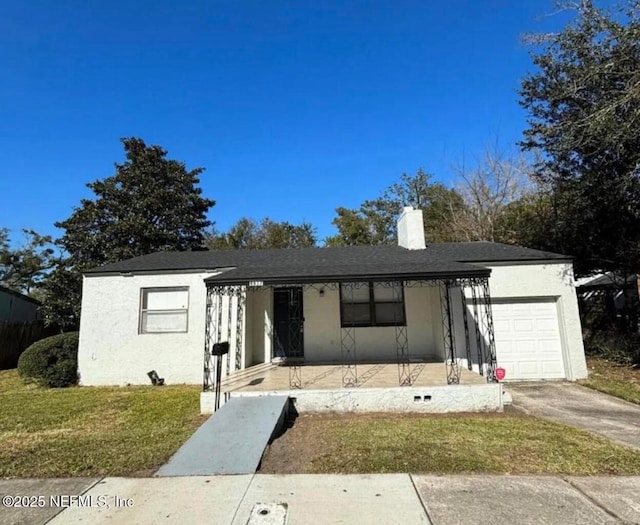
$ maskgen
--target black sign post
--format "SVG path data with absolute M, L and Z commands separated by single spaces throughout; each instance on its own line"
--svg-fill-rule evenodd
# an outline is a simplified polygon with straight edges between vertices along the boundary
M 222 372 L 222 357 L 228 354 L 229 350 L 229 342 L 220 342 L 218 343 L 214 343 L 211 353 L 214 358 L 215 376 L 215 394 L 214 411 L 218 410 L 220 406 L 221 380 Z

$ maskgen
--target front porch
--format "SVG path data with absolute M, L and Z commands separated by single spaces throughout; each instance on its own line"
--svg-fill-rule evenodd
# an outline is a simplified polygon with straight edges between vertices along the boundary
M 201 412 L 212 413 L 217 410 L 217 403 L 237 399 L 247 399 L 275 396 L 287 396 L 295 412 L 409 412 L 430 413 L 503 411 L 503 393 L 501 384 L 487 381 L 484 377 L 468 370 L 460 370 L 460 383 L 453 385 L 447 384 L 446 364 L 429 362 L 413 363 L 410 371 L 412 386 L 399 386 L 399 369 L 397 363 L 357 363 L 358 382 L 355 387 L 345 388 L 342 377 L 345 370 L 341 364 L 298 364 L 294 366 L 272 363 L 260 365 L 234 373 L 221 382 L 221 392 L 207 391 L 201 393 Z M 292 389 L 290 378 L 294 374 L 301 380 L 300 386 Z M 348 369 L 350 375 L 354 370 Z
M 294 367 L 283 364 L 273 363 L 267 366 L 259 365 L 232 374 L 222 381 L 221 390 L 226 395 L 243 392 L 270 392 L 291 390 L 290 376 L 295 373 L 299 375 L 301 389 L 326 390 L 342 390 L 344 369 L 340 363 L 314 364 L 299 364 Z M 357 368 L 357 387 L 362 388 L 393 388 L 399 386 L 399 371 L 397 363 L 383 362 L 381 363 L 358 363 Z M 447 374 L 445 362 L 418 362 L 410 363 L 408 372 L 411 386 L 419 388 L 447 385 Z M 460 372 L 460 385 L 482 385 L 487 384 L 486 378 L 463 368 Z
M 327 409 L 348 410 L 368 408 L 375 410 L 413 410 L 414 400 L 428 401 L 420 411 L 482 410 L 501 409 L 501 391 L 494 374 L 496 359 L 487 271 L 478 269 L 473 276 L 460 275 L 443 277 L 412 275 L 413 279 L 371 278 L 360 280 L 300 282 L 292 279 L 282 282 L 251 281 L 245 284 L 218 276 L 207 279 L 207 313 L 203 405 L 215 410 L 232 396 L 286 395 L 308 410 Z

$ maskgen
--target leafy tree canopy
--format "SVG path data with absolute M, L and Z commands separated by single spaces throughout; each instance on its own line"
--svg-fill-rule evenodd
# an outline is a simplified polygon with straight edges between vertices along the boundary
M 543 153 L 536 167 L 537 177 L 552 184 L 555 221 L 554 230 L 550 236 L 556 240 L 555 249 L 576 256 L 576 273 L 613 269 L 636 272 L 640 271 L 640 135 L 640 7 L 637 1 L 628 1 L 610 13 L 597 8 L 592 1 L 585 0 L 571 6 L 576 9 L 576 19 L 559 33 L 538 38 L 535 43 L 540 46 L 532 58 L 537 70 L 524 78 L 520 92 L 520 103 L 529 113 L 528 125 L 521 144 L 525 148 Z
M 147 146 L 143 140 L 138 138 L 122 139 L 127 160 L 121 164 L 115 164 L 116 175 L 87 184 L 95 195 L 95 199 L 82 199 L 80 207 L 76 208 L 69 219 L 55 224 L 66 231 L 58 242 L 69 254 L 74 263 L 83 267 L 98 265 L 165 250 L 186 250 L 203 246 L 204 229 L 211 224 L 205 215 L 216 202 L 201 196 L 202 191 L 198 186 L 202 168 L 187 170 L 183 162 L 167 159 L 167 151 L 159 146 Z
M 509 203 L 505 206 L 499 219 L 496 224 L 496 236 L 498 241 L 508 244 L 513 244 L 541 250 L 552 251 L 556 250 L 556 241 L 553 236 L 555 215 L 553 207 L 552 196 L 540 187 Z
M 455 235 L 447 218 L 450 208 L 459 209 L 463 204 L 462 198 L 456 191 L 441 184 L 431 182 L 431 175 L 420 169 L 414 175 L 402 174 L 399 180 L 388 187 L 377 199 L 365 201 L 358 209 L 337 208 L 333 224 L 338 228 L 338 234 L 326 239 L 325 243 L 330 246 L 353 245 L 393 244 L 397 242 L 397 233 L 396 226 L 397 220 L 404 206 L 412 206 L 423 210 L 426 237 L 428 242 L 441 242 L 455 240 Z
M 56 260 L 52 243 L 52 239 L 48 236 L 41 236 L 35 231 L 26 229 L 22 231 L 25 241 L 18 247 L 12 249 L 10 241 L 9 230 L 5 228 L 0 228 L 0 284 L 15 291 L 27 294 L 33 294 L 42 283 L 48 272 L 54 265 Z
M 81 288 L 81 271 L 107 263 L 164 250 L 181 250 L 196 249 L 204 245 L 204 230 L 212 223 L 206 218 L 208 211 L 216 202 L 201 196 L 202 191 L 198 186 L 202 168 L 188 170 L 183 162 L 167 158 L 167 151 L 159 146 L 148 146 L 139 138 L 122 138 L 126 159 L 122 164 L 115 163 L 115 175 L 86 184 L 96 196 L 92 199 L 83 199 L 69 218 L 55 224 L 65 232 L 57 242 L 69 255 L 47 281 L 47 295 L 45 303 L 46 320 L 65 326 L 73 326 L 79 315 Z
M 317 241 L 315 229 L 311 224 L 306 222 L 296 225 L 286 222 L 277 222 L 267 218 L 258 223 L 252 219 L 246 217 L 241 219 L 225 233 L 215 231 L 208 235 L 207 246 L 212 249 L 255 249 L 278 248 L 295 248 L 316 246 Z

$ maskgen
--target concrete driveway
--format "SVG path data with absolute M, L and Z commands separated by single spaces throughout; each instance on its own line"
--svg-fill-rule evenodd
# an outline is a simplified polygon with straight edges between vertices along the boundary
M 531 415 L 580 428 L 610 439 L 620 444 L 640 449 L 640 405 L 636 405 L 573 383 L 559 382 L 550 382 L 546 383 L 515 383 L 506 385 L 506 390 L 512 394 L 513 406 L 522 410 Z

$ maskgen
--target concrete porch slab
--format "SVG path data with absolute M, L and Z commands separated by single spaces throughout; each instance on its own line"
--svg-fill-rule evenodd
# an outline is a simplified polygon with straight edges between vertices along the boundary
M 285 365 L 257 368 L 256 373 L 251 373 L 253 366 L 225 379 L 222 384 L 222 390 L 229 393 L 240 392 L 285 391 L 290 389 L 290 367 Z M 340 363 L 326 364 L 303 363 L 299 368 L 299 374 L 303 389 L 322 390 L 334 390 L 343 388 L 342 367 Z M 390 388 L 399 387 L 398 363 L 385 363 L 360 363 L 356 365 L 358 384 L 359 388 Z M 412 386 L 416 387 L 447 386 L 447 372 L 444 362 L 411 362 L 408 367 Z M 464 385 L 487 384 L 485 378 L 461 366 L 460 384 Z

